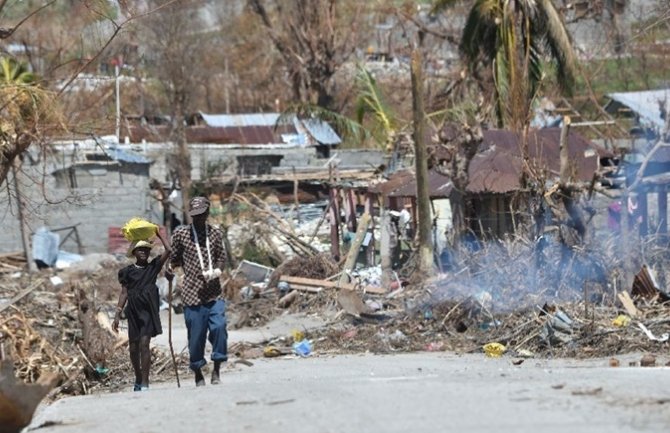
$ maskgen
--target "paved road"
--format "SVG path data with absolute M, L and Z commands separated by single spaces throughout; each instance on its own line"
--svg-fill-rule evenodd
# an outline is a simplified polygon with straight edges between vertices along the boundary
M 39 411 L 31 427 L 39 432 L 98 432 L 103 433 L 212 431 L 268 433 L 290 431 L 294 433 L 335 432 L 554 432 L 567 433 L 668 432 L 670 428 L 670 369 L 666 367 L 646 368 L 628 366 L 628 358 L 621 357 L 623 367 L 607 367 L 607 360 L 576 361 L 556 360 L 547 361 L 529 360 L 518 366 L 512 365 L 510 358 L 490 359 L 478 354 L 463 356 L 445 354 L 423 353 L 386 356 L 374 355 L 263 359 L 256 360 L 253 367 L 235 367 L 226 371 L 222 385 L 195 388 L 190 379 L 178 390 L 174 384 L 158 384 L 146 393 L 125 392 L 63 399 Z

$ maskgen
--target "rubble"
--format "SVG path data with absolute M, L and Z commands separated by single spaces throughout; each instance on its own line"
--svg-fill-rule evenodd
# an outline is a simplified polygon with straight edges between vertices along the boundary
M 656 366 L 668 361 L 661 358 L 670 338 L 669 304 L 664 301 L 662 286 L 652 277 L 651 266 L 643 267 L 631 287 L 622 287 L 618 272 L 624 265 L 614 255 L 577 252 L 568 268 L 560 268 L 565 252 L 547 247 L 538 255 L 533 242 L 508 240 L 461 252 L 453 268 L 428 280 L 417 273 L 413 259 L 395 273 L 388 287 L 382 287 L 381 267 L 355 268 L 343 274 L 343 265 L 311 247 L 308 238 L 284 221 L 278 230 L 258 221 L 270 244 L 274 236 L 280 236 L 285 245 L 269 256 L 283 259 L 275 264 L 258 263 L 245 256 L 223 279 L 231 329 L 262 326 L 283 314 L 303 313 L 319 316 L 327 326 L 269 341 L 230 345 L 231 366 L 259 357 L 290 356 L 317 356 L 359 352 L 388 353 L 420 351 L 446 351 L 510 357 L 514 366 L 531 357 L 611 358 L 622 353 L 642 352 L 657 356 Z M 125 264 L 112 255 L 87 255 L 66 269 L 48 268 L 29 275 L 19 254 L 0 255 L 0 348 L 14 359 L 15 375 L 21 382 L 34 383 L 53 373 L 58 378 L 47 398 L 119 390 L 132 384 L 126 339 L 110 332 L 109 322 L 118 294 L 117 271 Z M 170 351 L 152 348 L 152 381 L 174 380 Z M 280 216 L 256 199 L 246 199 L 245 204 L 258 216 L 278 223 Z M 187 354 L 176 354 L 177 368 L 187 373 Z M 161 282 L 161 295 L 165 297 L 166 283 Z M 287 254 L 284 246 L 289 245 L 293 255 Z

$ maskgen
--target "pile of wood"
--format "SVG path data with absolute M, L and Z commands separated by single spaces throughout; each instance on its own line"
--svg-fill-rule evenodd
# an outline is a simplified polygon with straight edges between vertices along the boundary
M 0 254 L 0 275 L 5 274 L 13 273 L 22 271 L 25 267 L 26 263 L 25 255 L 21 252 L 13 252 L 11 253 L 6 253 Z
M 93 389 L 125 387 L 132 383 L 133 378 L 127 350 L 127 338 L 125 333 L 113 334 L 109 317 L 113 309 L 113 303 L 107 298 L 108 272 L 101 277 L 95 274 L 79 278 L 55 287 L 45 275 L 39 274 L 17 278 L 3 278 L 0 285 L 0 321 L 0 357 L 11 358 L 14 366 L 13 374 L 20 382 L 29 384 L 41 382 L 47 377 L 55 377 L 54 388 L 49 395 L 49 399 L 69 395 L 89 394 Z M 170 355 L 157 350 L 154 354 L 155 380 L 161 380 L 161 374 L 166 378 L 173 376 L 169 368 Z M 181 362 L 181 366 L 185 369 L 188 362 Z

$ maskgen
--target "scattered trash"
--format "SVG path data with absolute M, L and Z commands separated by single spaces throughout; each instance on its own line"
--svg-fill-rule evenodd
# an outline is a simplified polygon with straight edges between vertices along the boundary
M 273 346 L 268 346 L 264 348 L 263 352 L 263 356 L 268 358 L 281 356 L 285 354 L 278 348 Z
M 240 263 L 234 273 L 235 276 L 240 276 L 244 278 L 251 283 L 257 283 L 264 282 L 267 280 L 274 270 L 274 269 L 263 265 L 245 260 L 240 262 Z
M 291 288 L 289 283 L 284 281 L 280 281 L 277 285 L 277 287 L 281 294 L 285 294 L 288 293 Z
M 506 350 L 506 346 L 500 343 L 492 342 L 483 346 L 484 353 L 485 351 L 486 356 L 496 358 L 501 357 Z
M 370 299 L 366 299 L 368 300 L 365 300 L 365 304 L 372 310 L 374 311 L 378 311 L 382 310 L 383 307 L 381 303 L 378 301 Z
M 62 285 L 63 283 L 63 281 L 61 277 L 57 276 L 52 276 L 51 278 L 50 276 L 50 281 L 54 287 L 58 287 Z
M 85 256 L 60 250 L 59 249 L 57 258 L 54 266 L 58 269 L 65 269 L 69 268 L 75 264 L 83 261 Z
M 527 358 L 531 358 L 535 356 L 535 355 L 532 351 L 525 349 L 521 349 L 517 351 L 517 355 L 520 357 Z
M 631 295 L 636 298 L 638 297 L 650 300 L 659 300 L 660 302 L 664 302 L 670 300 L 670 296 L 659 289 L 659 285 L 657 283 L 651 270 L 645 263 L 635 277 L 631 290 Z
M 652 367 L 656 365 L 656 357 L 650 354 L 646 354 L 644 355 L 643 355 L 640 361 L 640 366 L 643 367 Z
M 670 333 L 665 333 L 660 336 L 662 337 L 657 337 L 643 324 L 639 322 L 638 323 L 638 327 L 646 334 L 649 339 L 654 341 L 663 342 L 667 341 L 670 337 Z
M 302 357 L 306 357 L 310 355 L 312 351 L 312 345 L 310 341 L 305 339 L 303 339 L 303 340 L 293 344 L 293 352 L 297 355 Z
M 425 349 L 427 351 L 431 352 L 436 351 L 440 351 L 444 350 L 444 342 L 440 341 L 436 341 L 438 342 L 432 342 L 427 345 Z
M 494 321 L 489 321 L 483 322 L 479 325 L 479 329 L 484 330 L 488 330 L 492 328 L 496 328 L 502 325 L 501 321 L 496 320 L 492 320 Z
M 549 308 L 546 305 L 541 309 L 543 313 L 548 314 L 548 318 L 541 330 L 540 333 L 541 338 L 546 341 L 549 345 L 564 344 L 572 341 L 572 334 L 573 322 L 566 313 L 558 309 L 551 313 L 548 312 Z
M 342 338 L 345 339 L 353 339 L 358 334 L 358 330 L 357 328 L 353 328 L 346 331 L 342 334 Z
M 305 337 L 304 332 L 303 332 L 299 330 L 295 329 L 291 331 L 291 335 L 293 339 L 294 342 L 299 342 L 305 339 Z
M 255 293 L 255 292 L 251 286 L 245 286 L 240 289 L 240 294 L 243 300 L 249 300 L 253 298 Z
M 630 317 L 626 315 L 618 315 L 612 322 L 613 325 L 617 327 L 625 327 L 629 325 L 631 321 Z
M 56 233 L 50 231 L 45 227 L 40 227 L 34 234 L 32 238 L 32 249 L 33 259 L 37 264 L 41 268 L 54 266 L 56 262 L 58 254 L 58 248 L 60 240 L 60 236 Z
M 110 369 L 101 365 L 96 365 L 95 370 L 95 372 L 101 376 L 103 376 L 109 373 Z
M 522 359 L 517 359 L 512 361 L 512 364 L 516 366 L 520 365 L 526 360 Z

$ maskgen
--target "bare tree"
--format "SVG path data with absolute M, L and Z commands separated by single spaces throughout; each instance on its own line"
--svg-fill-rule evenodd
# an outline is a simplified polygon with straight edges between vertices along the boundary
M 325 108 L 332 108 L 335 90 L 331 80 L 339 68 L 350 56 L 354 50 L 363 8 L 358 2 L 329 0 L 316 0 L 308 2 L 300 0 L 274 0 L 270 9 L 264 0 L 249 0 L 249 6 L 260 19 L 276 49 L 282 57 L 284 65 L 293 93 L 293 98 L 297 101 L 316 104 Z
M 191 176 L 191 157 L 186 136 L 186 119 L 193 109 L 193 101 L 201 83 L 205 80 L 208 71 L 203 68 L 204 59 L 211 55 L 212 50 L 208 42 L 217 34 L 213 31 L 208 31 L 200 17 L 200 8 L 203 2 L 182 0 L 174 2 L 163 0 L 154 0 L 154 6 L 160 9 L 143 22 L 142 36 L 146 43 L 146 52 L 144 56 L 144 65 L 148 72 L 160 81 L 163 91 L 169 103 L 172 120 L 170 138 L 175 144 L 176 149 L 169 162 L 178 179 L 181 190 L 183 203 L 188 203 L 190 196 L 192 183 Z

